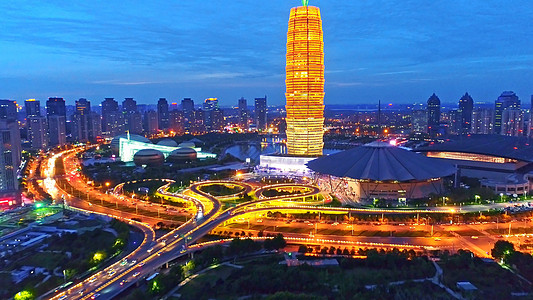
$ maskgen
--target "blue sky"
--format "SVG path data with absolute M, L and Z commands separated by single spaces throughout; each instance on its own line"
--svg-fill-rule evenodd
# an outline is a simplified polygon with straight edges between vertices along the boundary
M 155 103 L 160 96 L 173 102 L 190 96 L 198 103 L 209 97 L 218 97 L 223 106 L 234 105 L 241 96 L 250 100 L 268 94 L 270 104 L 284 104 L 285 45 L 289 10 L 301 2 L 294 0 L 125 1 L 21 1 L 0 1 L 0 9 L 3 13 L 0 19 L 0 98 L 19 100 L 30 98 L 45 99 L 51 96 L 62 96 L 70 103 L 83 96 L 98 104 L 105 97 L 114 97 L 121 102 L 124 97 L 134 97 L 141 103 Z M 384 102 L 402 103 L 423 102 L 434 92 L 445 102 L 456 101 L 467 91 L 478 101 L 493 102 L 503 90 L 514 90 L 526 104 L 533 93 L 533 30 L 530 13 L 533 9 L 533 1 L 448 0 L 444 1 L 404 0 L 400 1 L 372 0 L 351 1 L 311 0 L 309 4 L 321 7 L 325 42 L 326 86 L 325 104 L 348 104 Z

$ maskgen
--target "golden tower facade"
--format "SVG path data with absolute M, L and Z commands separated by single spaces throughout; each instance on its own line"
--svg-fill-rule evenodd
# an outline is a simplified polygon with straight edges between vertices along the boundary
M 323 147 L 324 105 L 323 101 L 324 95 L 324 62 L 322 22 L 319 7 L 307 6 L 304 1 L 304 6 L 291 8 L 287 38 L 286 71 L 286 97 L 287 149 L 289 155 L 308 156 L 322 156 Z

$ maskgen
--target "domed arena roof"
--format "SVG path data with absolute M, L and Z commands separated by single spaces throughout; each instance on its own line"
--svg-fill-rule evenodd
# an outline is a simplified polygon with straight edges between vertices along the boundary
M 178 147 L 183 148 L 193 148 L 195 147 L 195 143 L 190 141 L 186 141 L 181 143 L 178 145 Z
M 118 135 L 113 138 L 110 144 L 110 148 L 114 154 L 119 154 L 119 139 L 122 138 L 128 138 L 128 134 L 120 134 L 122 135 Z M 152 142 L 148 139 L 146 137 L 134 134 L 130 134 L 130 139 L 136 141 L 147 143 L 151 143 Z
M 178 146 L 177 142 L 171 139 L 162 139 L 164 140 L 160 140 L 157 144 L 158 145 L 172 147 L 176 147 Z
M 135 164 L 135 165 L 139 166 L 143 165 L 152 166 L 159 166 L 163 164 L 164 162 L 164 154 L 160 151 L 153 149 L 142 149 L 135 153 L 133 160 Z
M 319 173 L 340 177 L 346 177 L 359 180 L 388 181 L 420 181 L 447 176 L 455 173 L 455 167 L 451 164 L 394 146 L 384 142 L 374 142 L 359 147 L 315 159 L 307 163 L 308 168 Z
M 186 160 L 196 160 L 197 156 L 197 151 L 192 148 L 179 148 L 171 152 L 167 158 L 168 161 L 173 162 L 178 162 Z

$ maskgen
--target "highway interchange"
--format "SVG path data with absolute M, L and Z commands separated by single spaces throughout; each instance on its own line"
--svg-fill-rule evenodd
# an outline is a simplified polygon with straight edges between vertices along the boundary
M 301 184 L 281 184 L 258 187 L 241 181 L 207 181 L 194 183 L 181 193 L 171 193 L 166 190 L 173 182 L 169 181 L 157 190 L 162 196 L 192 203 L 190 207 L 194 208 L 193 217 L 172 231 L 157 239 L 151 226 L 164 219 L 155 217 L 140 216 L 133 212 L 126 212 L 89 202 L 72 195 L 72 190 L 84 190 L 94 199 L 114 203 L 119 207 L 119 201 L 125 205 L 133 205 L 132 200 L 121 197 L 120 190 L 115 189 L 115 193 L 104 194 L 95 189 L 89 189 L 84 180 L 75 178 L 69 181 L 70 186 L 60 187 L 56 180 L 65 174 L 56 174 L 55 159 L 63 159 L 66 174 L 77 169 L 79 162 L 75 155 L 85 149 L 80 147 L 53 155 L 43 165 L 43 188 L 56 199 L 64 198 L 68 207 L 81 213 L 91 213 L 102 214 L 122 220 L 144 231 L 145 237 L 141 245 L 123 259 L 107 267 L 81 282 L 50 295 L 49 299 L 112 299 L 121 293 L 125 288 L 154 273 L 163 265 L 188 253 L 190 245 L 219 226 L 225 224 L 230 220 L 248 215 L 258 214 L 274 211 L 295 213 L 318 212 L 331 214 L 362 213 L 374 214 L 461 213 L 504 206 L 506 204 L 496 204 L 485 207 L 436 207 L 414 210 L 347 208 L 318 206 L 324 203 L 320 199 L 321 191 L 316 186 Z M 392 247 L 438 249 L 450 249 L 467 248 L 480 256 L 485 256 L 497 237 L 490 235 L 485 229 L 491 228 L 495 224 L 485 224 L 475 229 L 484 234 L 475 238 L 458 235 L 454 230 L 463 226 L 453 224 L 448 226 L 440 225 L 435 230 L 450 232 L 449 236 L 440 238 L 412 237 L 407 238 L 399 237 L 326 236 L 317 234 L 313 235 L 298 233 L 283 234 L 290 240 L 312 245 L 317 244 L 325 245 L 332 244 L 361 247 Z M 223 202 L 231 197 L 215 197 L 201 190 L 201 186 L 217 184 L 241 187 L 243 191 L 233 197 L 252 193 L 256 196 L 254 200 L 238 204 L 223 210 Z M 301 194 L 265 197 L 263 193 L 268 189 L 288 189 L 298 189 Z M 398 230 L 398 225 L 382 225 L 379 230 Z M 161 205 L 151 205 L 146 209 L 161 211 Z M 315 231 L 329 224 L 314 224 Z M 350 225 L 357 226 L 362 228 L 366 225 Z M 303 205 L 301 199 L 307 199 Z M 141 218 L 141 222 L 133 220 Z M 329 195 L 322 194 L 326 199 Z

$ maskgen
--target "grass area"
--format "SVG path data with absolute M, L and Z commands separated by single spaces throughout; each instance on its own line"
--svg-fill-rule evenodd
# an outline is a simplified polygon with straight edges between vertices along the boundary
M 482 235 L 479 231 L 475 230 L 471 229 L 473 230 L 457 230 L 453 232 L 455 232 L 461 236 L 478 236 Z
M 16 264 L 17 267 L 24 265 L 39 267 L 45 268 L 49 270 L 52 270 L 68 261 L 68 257 L 63 253 L 38 252 L 27 256 L 23 260 Z
M 469 251 L 460 251 L 459 254 L 449 257 L 441 258 L 440 264 L 444 272 L 443 281 L 446 285 L 452 289 L 457 291 L 456 283 L 460 281 L 469 281 L 479 289 L 473 296 L 474 299 L 511 299 L 511 292 L 532 292 L 531 286 L 523 281 L 507 269 L 502 268 L 498 263 L 486 263 L 476 257 L 472 257 Z
M 410 260 L 398 253 L 380 254 L 374 251 L 370 260 L 343 258 L 338 259 L 339 266 L 320 268 L 316 268 L 305 265 L 293 267 L 278 264 L 284 258 L 279 255 L 249 259 L 242 261 L 237 260 L 236 263 L 244 267 L 240 269 L 221 266 L 195 278 L 180 290 L 181 299 L 235 299 L 241 297 L 248 297 L 252 299 L 390 299 L 390 292 L 380 288 L 375 291 L 369 291 L 363 286 L 369 284 L 381 284 L 396 280 L 422 278 L 434 275 L 434 269 L 430 262 L 422 258 L 414 258 Z M 415 295 L 441 296 L 445 294 L 440 290 L 420 284 L 395 289 L 391 294 L 414 295 L 405 299 L 425 299 Z M 427 299 L 449 299 L 439 297 Z M 388 297 L 376 296 L 377 295 L 389 295 Z
M 532 234 L 533 232 L 533 227 L 521 227 L 513 228 L 511 225 L 511 234 Z M 504 225 L 500 226 L 504 228 L 494 229 L 487 229 L 486 231 L 492 234 L 496 234 L 503 235 L 509 234 L 509 228 L 507 224 L 502 224 Z
M 211 195 L 216 197 L 219 196 L 226 196 L 235 195 L 244 191 L 245 190 L 243 187 L 237 186 L 228 186 L 224 184 L 211 184 L 213 185 L 208 185 L 200 186 L 200 190 Z

